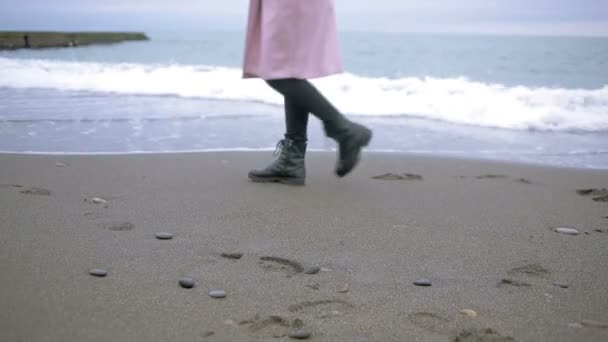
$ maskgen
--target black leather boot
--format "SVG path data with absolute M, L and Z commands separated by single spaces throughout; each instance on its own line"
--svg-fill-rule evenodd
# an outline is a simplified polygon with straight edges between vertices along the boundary
M 305 154 L 307 145 L 306 141 L 297 141 L 286 138 L 277 143 L 277 148 L 274 156 L 278 156 L 275 161 L 264 169 L 252 170 L 248 174 L 249 179 L 255 182 L 274 182 L 292 185 L 305 185 L 305 178 L 306 174 L 305 167 Z
M 359 162 L 362 148 L 368 145 L 372 138 L 372 131 L 366 127 L 362 125 L 344 120 L 346 122 L 342 122 L 338 125 L 330 126 L 326 125 L 326 134 L 337 141 L 339 150 L 337 163 L 335 172 L 338 177 L 343 177 L 352 171 Z

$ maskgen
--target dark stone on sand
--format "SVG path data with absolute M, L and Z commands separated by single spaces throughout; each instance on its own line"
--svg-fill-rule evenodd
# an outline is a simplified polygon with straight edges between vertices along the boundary
M 304 271 L 305 274 L 312 275 L 316 274 L 320 271 L 320 267 L 316 266 L 312 266 L 310 267 Z
M 210 337 L 215 335 L 215 332 L 213 331 L 208 331 L 203 334 L 203 338 L 205 338 Z
M 595 232 L 602 233 L 603 233 L 603 230 L 601 229 L 595 229 Z
M 296 330 L 289 333 L 288 336 L 293 339 L 307 339 L 311 337 L 312 336 L 312 332 L 308 330 L 304 329 L 299 329 L 301 330 Z
M 568 284 L 561 282 L 555 282 L 552 284 L 561 288 L 568 288 L 569 286 Z
M 209 292 L 209 296 L 213 298 L 218 298 L 218 299 L 227 297 L 226 296 L 226 292 L 223 290 L 213 290 Z
M 165 232 L 160 232 L 155 234 L 156 238 L 160 240 L 169 240 L 173 238 L 175 236 L 171 233 Z
M 419 286 L 427 287 L 432 285 L 431 281 L 427 279 L 420 279 L 416 281 L 415 280 L 414 285 Z
M 221 257 L 228 259 L 234 260 L 238 260 L 242 258 L 243 254 L 244 253 L 236 252 L 234 253 L 221 253 Z
M 522 287 L 530 287 L 531 285 L 525 282 L 509 279 L 502 279 L 498 284 L 497 286 L 500 287 L 507 285 L 509 286 Z
M 180 278 L 178 282 L 181 287 L 189 289 L 192 288 L 195 286 L 195 281 L 191 278 Z
M 108 272 L 109 271 L 102 269 L 97 268 L 89 270 L 89 274 L 98 277 L 103 277 L 107 276 Z

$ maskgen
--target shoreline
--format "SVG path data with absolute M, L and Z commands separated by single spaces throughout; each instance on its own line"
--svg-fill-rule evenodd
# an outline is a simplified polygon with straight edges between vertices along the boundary
M 608 168 L 592 167 L 579 167 L 568 165 L 549 164 L 545 163 L 524 161 L 473 157 L 467 157 L 456 155 L 422 153 L 380 150 L 364 150 L 363 154 L 363 158 L 368 155 L 374 155 L 398 158 L 417 158 L 429 160 L 439 160 L 495 164 L 510 165 L 535 168 L 560 169 L 568 169 L 572 170 L 606 172 Z M 276 149 L 273 147 L 266 148 L 226 148 L 174 151 L 143 151 L 121 152 L 44 152 L 28 151 L 24 152 L 0 151 L 0 157 L 4 155 L 46 156 L 64 156 L 85 157 L 89 156 L 93 157 L 98 156 L 144 156 L 165 155 L 220 154 L 243 153 L 260 154 L 264 157 L 272 158 L 272 155 L 267 152 L 272 152 Z M 307 156 L 313 154 L 330 154 L 335 155 L 338 151 L 323 149 L 307 149 Z

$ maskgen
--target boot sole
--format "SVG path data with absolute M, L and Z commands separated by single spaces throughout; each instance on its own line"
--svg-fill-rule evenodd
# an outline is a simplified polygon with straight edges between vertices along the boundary
M 305 184 L 305 180 L 303 179 L 291 179 L 287 178 L 271 177 L 264 177 L 262 178 L 253 176 L 249 176 L 249 178 L 252 182 L 261 183 L 277 183 L 294 186 L 304 186 Z

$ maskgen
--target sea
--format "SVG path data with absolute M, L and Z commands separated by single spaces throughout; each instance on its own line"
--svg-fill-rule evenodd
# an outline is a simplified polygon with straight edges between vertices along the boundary
M 568 167 L 608 169 L 608 37 L 560 37 L 344 32 L 339 34 L 345 73 L 311 81 L 351 120 L 371 126 L 375 137 L 367 150 L 388 153 L 403 153 L 528 163 Z M 272 150 L 284 132 L 283 98 L 259 79 L 242 80 L 244 32 L 149 32 L 150 41 L 83 47 L 34 50 L 0 51 L 0 152 L 76 154 L 153 153 L 205 151 Z M 320 121 L 312 119 L 309 128 L 309 150 L 334 151 L 335 143 L 324 136 Z

